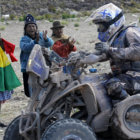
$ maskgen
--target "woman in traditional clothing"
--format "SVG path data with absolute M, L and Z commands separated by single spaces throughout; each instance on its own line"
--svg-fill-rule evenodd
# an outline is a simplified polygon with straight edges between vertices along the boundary
M 9 54 L 10 57 L 12 62 L 14 62 L 18 60 L 14 57 L 13 52 L 14 54 L 15 45 L 7 41 L 2 38 L 0 38 L 0 82 L 1 80 L 0 85 L 0 107 L 1 109 L 1 104 L 5 102 L 7 100 L 11 99 L 11 95 L 13 94 L 13 89 L 21 85 L 21 84 L 15 73 L 13 69 L 10 61 L 9 61 L 7 56 L 6 53 Z M 0 127 L 5 127 L 6 125 L 0 122 Z
M 53 23 L 53 27 L 51 27 L 52 31 L 53 31 L 52 36 L 53 42 L 54 40 L 54 46 L 53 44 L 52 48 L 60 57 L 67 58 L 69 54 L 73 51 L 76 51 L 76 46 L 74 45 L 75 41 L 76 40 L 72 39 L 70 41 L 70 37 L 69 37 L 66 35 L 64 35 L 63 30 L 64 26 L 62 25 L 61 24 L 59 21 L 54 21 Z

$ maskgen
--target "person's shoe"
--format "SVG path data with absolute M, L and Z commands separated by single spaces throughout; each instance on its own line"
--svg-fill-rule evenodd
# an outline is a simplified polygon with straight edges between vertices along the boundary
M 5 124 L 0 122 L 0 127 L 7 127 L 7 125 L 5 125 Z

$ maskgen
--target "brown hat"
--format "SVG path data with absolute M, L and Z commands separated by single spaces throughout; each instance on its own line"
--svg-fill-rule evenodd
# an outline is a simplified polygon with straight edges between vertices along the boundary
M 62 28 L 64 28 L 63 24 L 62 26 L 60 22 L 61 21 L 54 21 L 53 23 L 53 27 L 51 27 L 51 29 Z

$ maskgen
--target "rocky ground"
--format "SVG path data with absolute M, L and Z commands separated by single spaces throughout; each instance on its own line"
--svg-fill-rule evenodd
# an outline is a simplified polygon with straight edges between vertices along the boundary
M 77 43 L 76 44 L 78 50 L 82 50 L 93 51 L 94 49 L 94 43 L 98 41 L 97 38 L 96 26 L 90 23 L 86 23 L 83 21 L 87 18 L 84 18 L 80 19 L 76 19 L 64 21 L 62 22 L 66 24 L 64 29 L 64 33 L 76 39 Z M 20 115 L 22 110 L 24 110 L 28 102 L 28 97 L 27 99 L 24 95 L 23 85 L 14 90 L 14 93 L 11 99 L 2 105 L 1 111 L 0 114 L 0 121 L 1 121 L 8 125 L 16 116 Z M 16 48 L 14 53 L 17 58 L 19 59 L 20 50 L 19 46 L 19 42 L 21 37 L 23 34 L 23 28 L 24 24 L 23 22 L 15 21 L 8 21 L 6 22 L 0 22 L 0 27 L 5 27 L 5 30 L 0 31 L 1 33 L 1 37 L 7 40 L 16 45 Z M 47 21 L 37 21 L 38 26 L 40 31 L 47 30 L 48 30 L 48 34 L 50 37 L 52 32 L 51 32 L 50 28 L 53 24 Z M 106 72 L 110 71 L 108 62 L 104 63 L 98 64 L 93 65 L 96 67 L 98 72 Z M 12 65 L 17 75 L 21 82 L 22 82 L 22 75 L 20 71 L 20 65 L 19 60 L 18 62 L 12 63 Z M 135 21 L 138 19 L 140 14 L 126 14 L 127 25 L 128 24 Z M 0 129 L 0 140 L 2 140 L 5 129 L 1 128 Z
M 136 7 L 133 9 L 139 9 L 139 4 L 137 0 L 124 0 L 126 1 L 118 0 L 93 0 L 60 0 L 62 1 L 56 0 L 17 0 L 1 0 L 0 3 L 1 7 L 0 11 L 2 15 L 9 14 L 12 16 L 10 17 L 16 16 L 20 16 L 29 13 L 31 13 L 35 15 L 56 14 L 57 17 L 59 15 L 57 14 L 68 13 L 72 13 L 72 11 L 82 11 L 86 14 L 87 10 L 91 10 L 94 8 L 95 8 L 99 7 L 103 5 L 111 2 L 120 7 L 125 7 L 126 12 L 127 11 L 130 10 L 131 7 Z

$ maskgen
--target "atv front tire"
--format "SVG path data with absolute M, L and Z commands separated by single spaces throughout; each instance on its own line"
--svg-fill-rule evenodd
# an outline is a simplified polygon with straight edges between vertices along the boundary
M 3 140 L 25 140 L 19 133 L 19 124 L 20 116 L 17 117 L 10 123 L 5 131 Z
M 49 127 L 45 130 L 41 140 L 96 140 L 96 137 L 93 131 L 84 123 L 79 120 L 73 119 L 62 119 L 64 120 L 60 120 L 56 122 Z

